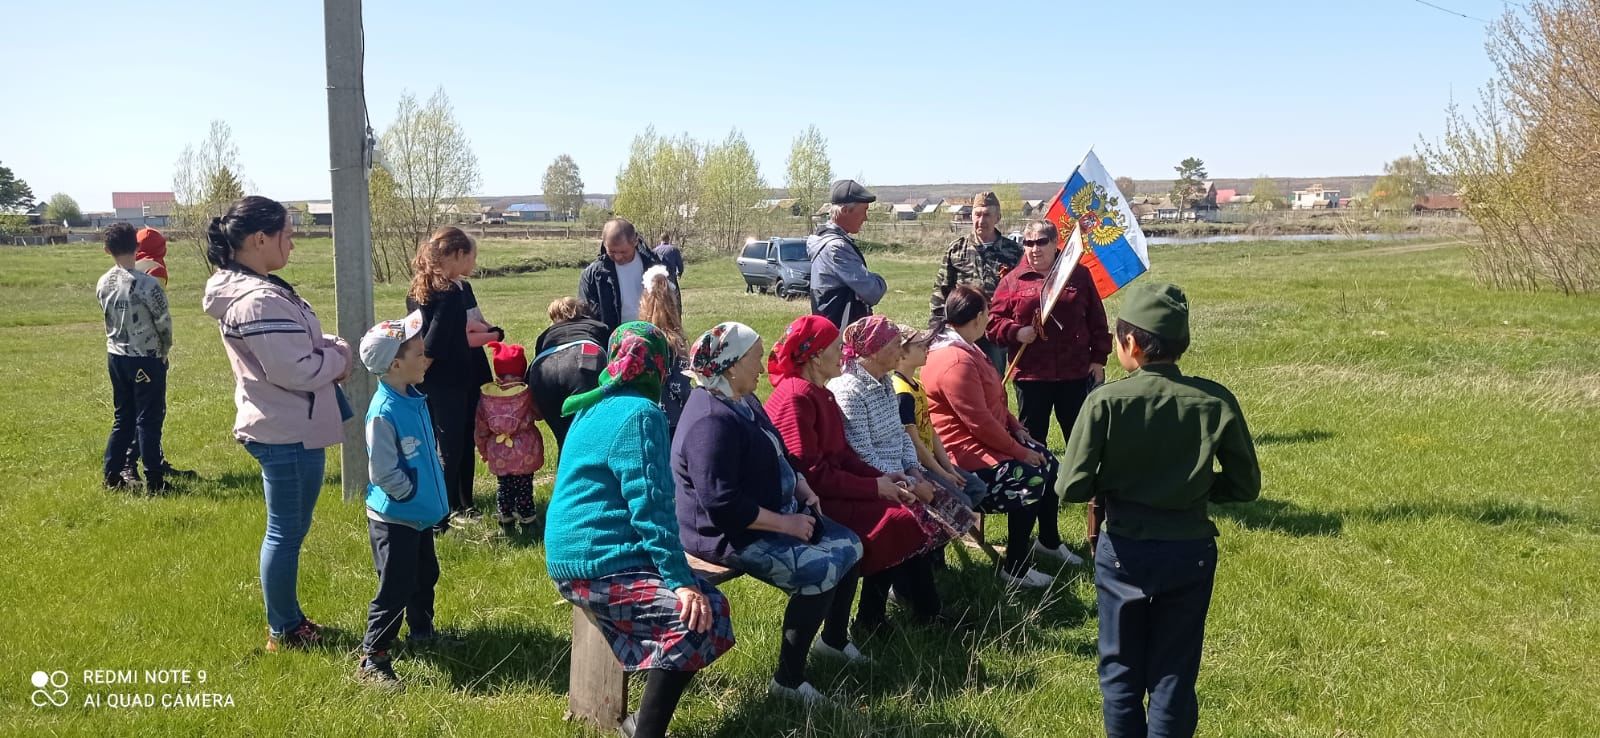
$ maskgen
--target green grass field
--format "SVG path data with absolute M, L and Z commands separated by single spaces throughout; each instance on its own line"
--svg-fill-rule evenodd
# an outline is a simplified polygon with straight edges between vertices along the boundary
M 1222 554 L 1199 689 L 1205 736 L 1598 736 L 1600 725 L 1600 401 L 1600 299 L 1486 292 L 1472 282 L 1463 253 L 1447 242 L 1397 244 L 1268 243 L 1152 248 L 1153 277 L 1182 283 L 1193 302 L 1195 344 L 1184 369 L 1225 382 L 1240 398 L 1260 449 L 1266 488 L 1257 504 L 1215 508 Z M 256 559 L 265 518 L 257 466 L 231 438 L 232 381 L 213 322 L 198 310 L 204 272 L 186 244 L 175 245 L 170 262 L 176 331 L 165 447 L 176 466 L 198 469 L 205 479 L 157 500 L 101 490 L 99 463 L 111 414 L 94 282 L 109 260 L 93 247 L 0 248 L 0 661 L 0 734 L 574 735 L 583 731 L 564 722 L 569 613 L 544 572 L 540 543 L 480 528 L 441 541 L 440 621 L 472 639 L 459 654 L 398 661 L 410 691 L 394 699 L 367 691 L 349 678 L 374 583 L 361 505 L 339 501 L 337 453 L 301 561 L 301 599 L 308 614 L 340 630 L 323 651 L 267 655 Z M 977 611 L 985 625 L 965 643 L 915 628 L 868 646 L 872 668 L 814 664 L 811 679 L 841 706 L 810 712 L 766 699 L 783 599 L 774 589 L 746 579 L 727 584 L 740 645 L 696 679 L 675 719 L 675 736 L 1086 736 L 1100 733 L 1092 585 L 1085 571 L 1065 571 L 1052 591 L 1006 595 L 984 561 L 956 551 L 941 583 L 947 602 Z M 771 339 L 804 305 L 746 293 L 728 256 L 692 263 L 684 281 L 689 329 L 738 318 Z M 576 271 L 565 268 L 474 281 L 486 314 L 516 340 L 533 341 L 550 299 L 575 291 Z M 868 256 L 894 287 L 884 309 L 909 323 L 925 319 L 932 256 L 897 250 Z M 330 243 L 306 241 L 285 274 L 334 325 Z M 84 686 L 84 669 L 205 669 L 204 686 Z M 588 243 L 484 244 L 484 267 L 585 257 Z M 36 669 L 70 674 L 67 707 L 33 707 L 29 677 Z M 181 691 L 229 694 L 233 707 L 162 709 L 159 699 Z M 156 707 L 82 707 L 86 694 L 155 693 Z M 399 317 L 404 287 L 378 286 L 378 315 Z M 1065 507 L 1063 525 L 1081 550 L 1082 507 Z M 493 479 L 479 468 L 479 506 L 492 507 Z M 547 500 L 552 458 L 536 493 Z

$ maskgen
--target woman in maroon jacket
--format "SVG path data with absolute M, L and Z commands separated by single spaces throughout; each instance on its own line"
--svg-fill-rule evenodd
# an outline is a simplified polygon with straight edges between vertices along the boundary
M 1105 311 L 1091 276 L 1077 265 L 1059 264 L 1060 269 L 1074 269 L 1049 316 L 1041 316 L 1045 287 L 1058 258 L 1058 229 L 1048 221 L 1036 220 L 1028 224 L 1023 237 L 1024 255 L 1017 267 L 1006 275 L 998 285 L 991 306 L 991 320 L 985 334 L 994 343 L 1007 347 L 1016 364 L 1013 379 L 1018 395 L 1018 418 L 1032 437 L 1044 441 L 1048 436 L 1050 414 L 1054 414 L 1065 442 L 1089 390 L 1104 381 L 1104 368 L 1112 346 Z M 1023 346 L 1027 346 L 1020 359 L 1014 359 Z
M 884 625 L 887 596 L 891 586 L 910 599 L 917 617 L 926 622 L 945 623 L 928 558 L 917 555 L 929 549 L 931 542 L 907 506 L 918 502 L 904 474 L 884 474 L 859 458 L 846 441 L 843 415 L 825 383 L 840 374 L 841 351 L 839 330 L 822 316 L 806 315 L 791 323 L 768 357 L 768 370 L 774 389 L 764 406 L 796 466 L 822 501 L 822 512 L 859 535 L 865 551 L 859 565 L 863 581 L 856 626 L 870 632 Z

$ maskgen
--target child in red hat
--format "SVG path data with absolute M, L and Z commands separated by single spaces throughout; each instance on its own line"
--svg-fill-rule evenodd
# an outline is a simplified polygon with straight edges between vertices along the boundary
M 135 253 L 135 267 L 155 278 L 164 289 L 168 283 L 168 274 L 165 262 L 167 251 L 167 241 L 164 235 L 156 229 L 146 227 L 138 230 L 136 234 L 137 247 Z
M 490 341 L 486 345 L 490 349 L 495 380 L 481 386 L 481 398 L 476 414 L 475 442 L 490 471 L 498 477 L 498 521 L 502 526 L 523 525 L 526 529 L 536 522 L 533 498 L 533 473 L 543 466 L 544 454 L 542 438 L 534 423 L 538 418 L 532 395 L 523 380 L 527 367 L 525 352 L 521 345 Z

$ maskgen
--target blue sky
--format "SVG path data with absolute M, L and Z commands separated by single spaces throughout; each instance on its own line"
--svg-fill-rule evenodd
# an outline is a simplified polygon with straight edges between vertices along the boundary
M 1216 177 L 1376 174 L 1384 161 L 1410 152 L 1420 136 L 1437 137 L 1449 97 L 1468 104 L 1493 70 L 1484 54 L 1485 26 L 1407 0 L 1397 0 L 1087 3 L 1064 1 L 943 3 L 451 3 L 367 1 L 367 97 L 375 128 L 386 126 L 403 89 L 424 97 L 443 84 L 479 158 L 485 194 L 537 194 L 544 167 L 561 152 L 576 158 L 589 191 L 610 192 L 631 138 L 652 123 L 659 132 L 719 140 L 737 126 L 754 146 L 769 184 L 782 186 L 789 142 L 809 123 L 826 135 L 836 174 L 884 184 L 1064 180 L 1091 144 L 1113 175 L 1168 179 L 1177 160 L 1199 155 Z M 203 139 L 212 118 L 231 123 L 247 179 L 259 193 L 287 200 L 325 197 L 329 194 L 325 77 L 321 2 L 226 3 L 173 0 L 159 3 L 84 2 L 25 3 L 6 11 L 11 74 L 0 80 L 0 99 L 33 112 L 0 114 L 0 158 L 42 198 L 67 191 L 88 210 L 109 209 L 111 190 L 170 190 L 173 163 L 185 144 Z M 1468 15 L 1493 19 L 1506 7 L 1498 0 L 1432 0 Z

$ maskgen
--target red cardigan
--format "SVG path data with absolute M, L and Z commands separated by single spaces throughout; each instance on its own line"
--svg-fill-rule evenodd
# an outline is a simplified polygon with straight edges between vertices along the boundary
M 831 392 L 802 378 L 789 375 L 778 382 L 764 406 L 796 466 L 823 503 L 823 514 L 855 532 L 863 541 L 865 553 L 861 563 L 861 574 L 872 574 L 902 562 L 919 552 L 928 543 L 912 512 L 902 504 L 880 498 L 875 490 L 881 472 L 862 461 L 846 441 L 843 416 Z
M 1023 426 L 1010 412 L 1001 379 L 994 367 L 978 349 L 959 338 L 954 343 L 931 351 L 921 376 L 929 404 L 930 417 L 937 433 L 956 465 L 968 471 L 975 471 L 1026 456 L 1030 451 L 1011 435 Z
M 1105 310 L 1092 278 L 1085 269 L 1075 268 L 1052 310 L 1050 319 L 1044 321 L 1040 335 L 1018 359 L 1013 379 L 1017 381 L 1065 381 L 1082 380 L 1089 376 L 1091 364 L 1106 365 L 1112 346 Z M 1034 270 L 1025 260 L 1000 281 L 991 304 L 991 319 L 985 335 L 991 342 L 1004 347 L 1014 356 L 1022 345 L 1016 336 L 1023 327 L 1036 324 L 1042 306 L 1041 297 L 1047 276 Z

